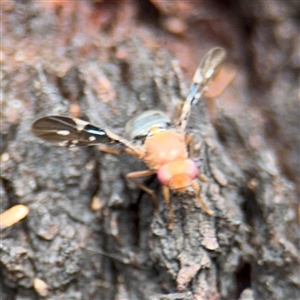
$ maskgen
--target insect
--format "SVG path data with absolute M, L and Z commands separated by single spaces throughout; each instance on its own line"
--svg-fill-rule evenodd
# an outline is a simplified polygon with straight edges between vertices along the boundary
M 169 229 L 172 229 L 174 220 L 174 213 L 170 201 L 170 190 L 180 192 L 185 192 L 188 188 L 192 187 L 199 203 L 204 212 L 211 216 L 213 213 L 204 203 L 200 195 L 201 189 L 196 179 L 197 177 L 202 178 L 195 163 L 189 156 L 188 147 L 193 137 L 186 133 L 186 129 L 192 105 L 196 105 L 199 100 L 203 95 L 218 72 L 224 60 L 226 53 L 224 49 L 218 47 L 210 50 L 204 57 L 200 63 L 194 75 L 190 91 L 185 101 L 184 101 L 177 121 L 173 123 L 165 113 L 155 110 L 148 110 L 130 120 L 125 127 L 129 140 L 115 134 L 107 129 L 100 128 L 80 119 L 72 118 L 61 116 L 47 116 L 35 121 L 32 126 L 32 131 L 35 136 L 49 142 L 68 147 L 97 145 L 102 144 L 121 144 L 126 152 L 144 161 L 148 169 L 129 173 L 126 177 L 132 180 L 142 189 L 151 195 L 154 200 L 156 200 L 154 192 L 135 180 L 137 178 L 156 174 L 159 181 L 162 185 L 162 194 L 170 212 Z

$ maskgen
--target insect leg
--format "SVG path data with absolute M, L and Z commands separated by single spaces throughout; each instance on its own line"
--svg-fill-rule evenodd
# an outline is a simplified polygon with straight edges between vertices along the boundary
M 201 190 L 201 188 L 196 181 L 197 180 L 193 180 L 192 183 L 192 185 L 196 193 L 196 195 L 198 202 L 202 209 L 205 213 L 211 216 L 213 215 L 213 211 L 209 209 L 203 201 L 203 200 L 200 194 Z
M 192 158 L 194 157 L 194 143 L 193 134 L 188 134 L 187 136 L 186 134 L 185 141 L 186 145 L 188 148 L 189 153 L 189 157 Z
M 173 123 L 175 124 L 179 124 L 180 122 L 180 120 L 181 116 L 184 103 L 183 101 L 179 101 L 176 103 L 175 110 L 173 118 Z
M 156 173 L 155 172 L 155 171 L 147 169 L 148 170 L 143 170 L 139 171 L 131 172 L 126 175 L 127 178 L 130 179 L 142 177 L 150 176 Z
M 114 141 L 120 143 L 126 147 L 126 152 L 134 156 L 139 157 L 142 155 L 142 151 L 140 147 L 134 146 L 131 142 L 124 138 L 119 136 L 108 130 L 105 131 L 108 137 Z
M 125 148 L 126 153 L 127 153 L 133 156 L 137 157 L 141 159 L 143 157 L 144 153 L 141 148 L 137 147 L 136 146 L 134 150 L 131 148 Z
M 194 146 L 193 139 L 193 134 L 188 134 L 185 139 L 186 146 L 189 146 L 191 143 L 192 147 Z M 191 157 L 193 157 L 192 155 Z
M 148 176 L 155 174 L 155 172 L 151 170 L 143 170 L 141 171 L 137 171 L 129 173 L 126 176 L 126 178 L 130 179 L 136 186 L 145 192 L 149 195 L 150 195 L 153 200 L 154 204 L 154 209 L 156 213 L 158 210 L 158 200 L 153 190 L 149 188 L 148 188 L 143 184 L 135 180 L 135 178 L 138 178 Z
M 203 174 L 200 173 L 197 175 L 198 179 L 199 179 L 204 182 L 208 182 L 209 179 Z
M 186 137 L 185 142 L 188 147 L 189 145 L 189 157 L 192 158 L 194 157 L 194 143 L 193 134 L 188 134 Z M 204 182 L 208 182 L 209 179 L 203 174 L 201 173 L 200 172 L 197 176 L 200 180 Z
M 168 187 L 164 185 L 163 184 L 162 189 L 163 197 L 168 208 L 170 216 L 169 219 L 168 229 L 171 230 L 173 230 L 174 222 L 174 211 L 172 205 L 171 207 L 170 198 L 170 191 Z
M 114 149 L 109 147 L 105 145 L 98 145 L 97 148 L 102 152 L 113 155 L 119 155 L 123 152 L 125 151 L 122 149 Z

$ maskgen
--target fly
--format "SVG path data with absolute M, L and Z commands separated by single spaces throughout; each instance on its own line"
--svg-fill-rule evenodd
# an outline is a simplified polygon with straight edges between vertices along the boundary
M 125 127 L 130 140 L 124 138 L 115 134 L 109 130 L 101 128 L 79 119 L 60 116 L 47 116 L 35 121 L 32 126 L 32 131 L 35 136 L 49 142 L 68 147 L 97 145 L 102 144 L 121 144 L 124 148 L 126 152 L 140 159 L 145 162 L 147 169 L 127 174 L 127 178 L 131 179 L 142 189 L 151 195 L 153 199 L 157 202 L 153 191 L 135 180 L 137 178 L 156 174 L 159 181 L 162 185 L 162 194 L 170 212 L 169 229 L 173 229 L 174 217 L 174 213 L 170 201 L 170 190 L 181 192 L 185 192 L 188 188 L 192 187 L 199 203 L 205 213 L 212 216 L 213 212 L 205 204 L 200 195 L 201 188 L 197 181 L 197 177 L 203 180 L 203 176 L 199 172 L 195 162 L 189 157 L 188 146 L 192 139 L 192 136 L 186 133 L 186 128 L 189 118 L 192 105 L 196 105 L 199 100 L 203 95 L 218 72 L 224 60 L 226 53 L 224 49 L 218 47 L 210 50 L 204 57 L 200 63 L 194 75 L 189 94 L 183 104 L 181 112 L 176 122 L 172 122 L 166 114 L 160 111 L 154 110 L 148 110 L 130 120 Z

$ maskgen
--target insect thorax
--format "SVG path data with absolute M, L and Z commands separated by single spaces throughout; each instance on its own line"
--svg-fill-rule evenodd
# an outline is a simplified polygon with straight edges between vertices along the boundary
M 177 160 L 184 160 L 188 158 L 188 154 L 185 142 L 185 138 L 183 134 L 180 133 L 173 129 L 170 129 L 159 132 L 147 137 L 144 144 L 145 151 L 145 155 L 143 159 L 150 169 L 157 171 L 161 166 L 167 163 Z

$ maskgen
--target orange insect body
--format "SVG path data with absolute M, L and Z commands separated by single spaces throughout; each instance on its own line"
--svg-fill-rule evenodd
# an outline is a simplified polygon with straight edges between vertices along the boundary
M 192 160 L 188 159 L 188 153 L 185 140 L 185 135 L 172 129 L 162 131 L 156 127 L 152 127 L 149 136 L 145 139 L 144 148 L 145 152 L 141 158 L 151 170 L 155 171 L 159 180 L 162 184 L 167 186 L 172 190 L 176 190 L 183 191 L 192 184 L 192 180 L 197 176 L 198 172 L 197 166 Z
M 182 160 L 187 159 L 188 155 L 185 143 L 185 136 L 173 130 L 168 130 L 160 131 L 156 128 L 151 128 L 150 135 L 146 139 L 144 144 L 145 152 L 144 156 L 140 158 L 145 161 L 148 167 L 153 170 L 158 171 L 161 166 L 167 163 L 177 160 Z

